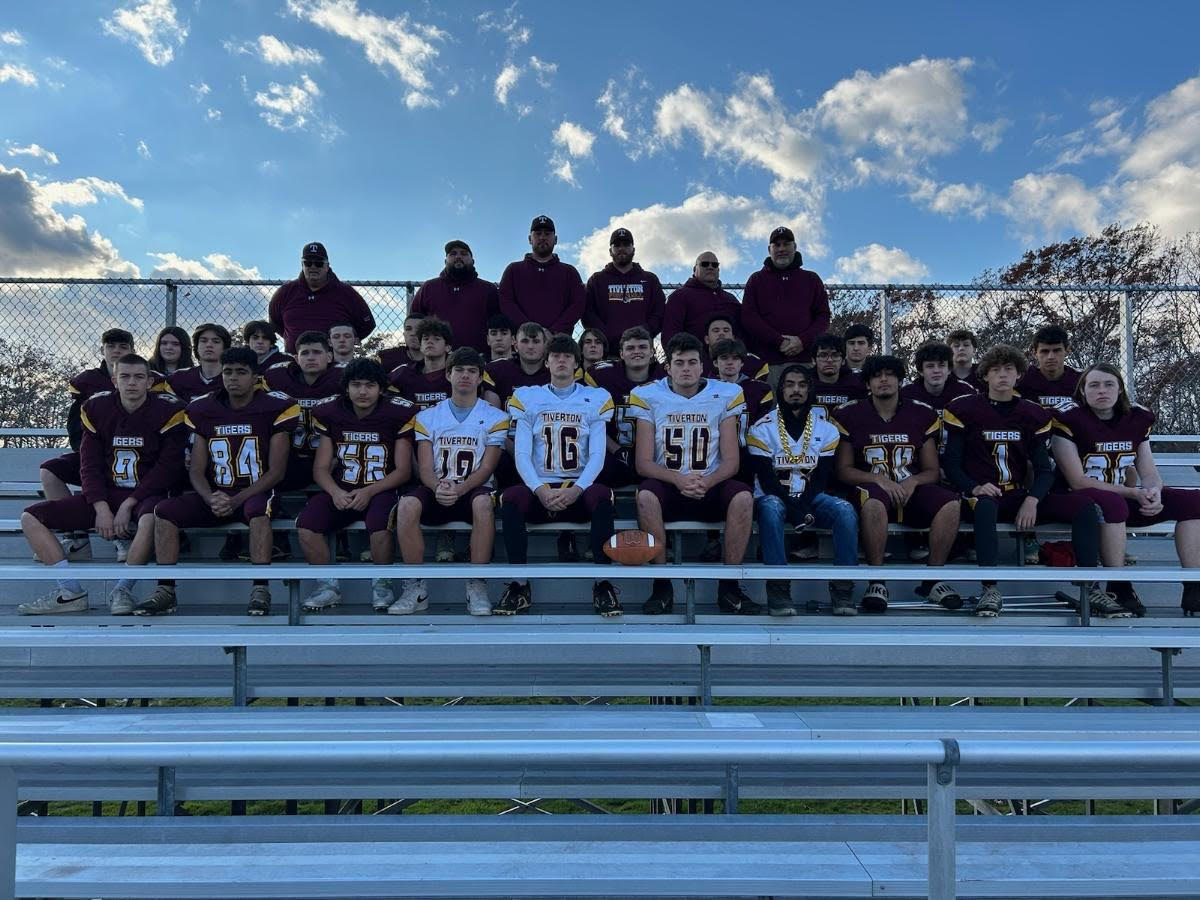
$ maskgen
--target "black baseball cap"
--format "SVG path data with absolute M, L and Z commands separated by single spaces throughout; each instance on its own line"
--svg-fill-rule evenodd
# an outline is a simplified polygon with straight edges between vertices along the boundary
M 616 244 L 633 243 L 633 237 L 630 231 L 624 228 L 618 228 L 611 233 L 610 240 L 610 245 Z
M 305 245 L 302 251 L 302 259 L 317 259 L 328 260 L 328 255 L 326 249 L 322 243 L 318 242 L 310 242 Z
M 539 231 L 543 231 L 556 232 L 555 224 L 550 217 L 544 215 L 540 215 L 533 218 L 530 228 L 530 232 Z
M 794 242 L 795 238 L 791 229 L 785 226 L 780 226 L 770 233 L 769 243 L 781 242 Z
M 454 239 L 446 243 L 444 247 L 444 253 L 448 253 L 453 249 L 461 249 L 465 250 L 469 253 L 472 253 L 471 249 L 466 242 L 458 239 Z

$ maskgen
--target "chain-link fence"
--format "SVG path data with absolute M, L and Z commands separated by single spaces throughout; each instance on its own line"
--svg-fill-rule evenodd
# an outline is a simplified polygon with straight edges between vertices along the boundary
M 1028 349 L 1033 333 L 1044 324 L 1062 325 L 1073 338 L 1069 363 L 1081 367 L 1102 358 L 1120 364 L 1137 400 L 1155 410 L 1158 433 L 1189 434 L 1200 432 L 1200 288 L 1194 285 L 1070 286 L 986 285 L 830 285 L 834 332 L 841 332 L 852 323 L 866 324 L 876 332 L 879 350 L 907 356 L 925 339 L 943 339 L 952 328 L 968 328 L 978 336 L 981 350 L 1001 342 Z M 189 330 L 205 320 L 224 324 L 236 333 L 247 320 L 265 318 L 268 301 L 279 281 L 64 280 L 0 279 L 0 427 L 52 427 L 62 425 L 66 401 L 61 387 L 72 373 L 95 364 L 100 334 L 110 326 L 132 330 L 139 349 L 149 356 L 160 328 L 175 323 Z M 353 282 L 368 302 L 378 324 L 367 346 L 373 350 L 400 344 L 403 320 L 419 282 L 409 281 Z M 743 285 L 724 286 L 739 297 Z

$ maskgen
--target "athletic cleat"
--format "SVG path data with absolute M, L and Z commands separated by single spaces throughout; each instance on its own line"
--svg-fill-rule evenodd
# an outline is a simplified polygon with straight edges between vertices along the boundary
M 857 609 L 853 601 L 853 583 L 845 580 L 829 581 L 829 591 L 832 607 L 832 614 L 836 616 L 857 616 Z
M 176 592 L 174 587 L 167 585 L 158 585 L 151 596 L 136 603 L 133 610 L 134 615 L 141 616 L 167 615 L 175 613 L 177 606 Z
M 571 563 L 578 562 L 580 558 L 576 543 L 575 534 L 572 532 L 563 532 L 558 535 L 557 542 L 557 558 L 560 563 Z
M 651 596 L 644 602 L 642 609 L 643 614 L 650 615 L 668 614 L 672 612 L 673 606 L 673 588 L 669 579 L 654 579 Z
M 454 561 L 455 553 L 455 536 L 453 532 L 439 532 L 437 540 L 435 554 L 435 560 L 439 563 L 449 563 Z
M 1023 554 L 1025 565 L 1039 565 L 1041 561 L 1040 556 L 1040 545 L 1034 536 L 1030 535 L 1023 535 L 1020 539 L 1019 551 Z
M 492 608 L 488 595 L 486 580 L 475 578 L 471 578 L 466 581 L 467 610 L 471 616 L 491 616 Z
M 223 545 L 218 555 L 221 561 L 233 561 L 238 559 L 242 551 L 242 535 L 238 532 L 232 532 L 227 535 Z
M 766 586 L 768 614 L 775 617 L 795 616 L 796 611 L 791 598 L 791 586 L 789 582 L 783 581 L 767 581 Z M 814 602 L 810 599 L 810 605 Z
M 1184 617 L 1193 617 L 1200 613 L 1200 583 L 1189 583 L 1184 585 L 1181 604 Z
M 511 616 L 528 610 L 532 607 L 531 589 L 528 583 L 523 584 L 513 581 L 507 585 L 498 603 L 492 610 L 493 615 Z
M 251 616 L 264 616 L 270 614 L 271 604 L 271 596 L 268 587 L 264 585 L 253 585 L 251 592 L 247 610 L 247 614 Z
M 1146 608 L 1130 582 L 1109 582 L 1109 592 L 1123 608 L 1129 611 L 1136 617 L 1144 617 L 1146 613 Z
M 131 543 L 129 540 L 121 539 L 117 539 L 113 541 L 116 555 L 116 562 L 121 563 L 126 562 Z
M 385 613 L 390 605 L 395 601 L 392 579 L 373 579 L 372 584 L 372 607 L 376 612 Z
M 424 611 L 428 609 L 427 590 L 425 580 L 421 578 L 410 578 L 403 582 L 400 596 L 386 608 L 387 613 L 393 615 L 406 615 Z
M 594 583 L 592 593 L 593 607 L 595 612 L 602 617 L 616 617 L 623 615 L 623 608 L 619 598 L 619 592 L 608 580 L 602 580 Z
M 744 615 L 759 615 L 762 611 L 762 605 L 755 602 L 744 593 L 736 582 L 727 586 L 723 585 L 719 586 L 717 600 L 719 610 L 726 613 Z
M 132 614 L 136 599 L 130 590 L 116 586 L 110 594 L 108 602 L 110 614 L 114 616 L 127 616 Z
M 1003 596 L 995 585 L 987 585 L 983 590 L 974 610 L 974 615 L 978 617 L 992 618 L 998 616 L 1003 606 Z
M 1113 594 L 1106 592 L 1100 588 L 1098 584 L 1092 584 L 1089 589 L 1087 597 L 1091 614 L 1105 618 L 1133 618 L 1134 614 L 1119 604 Z
M 339 587 L 336 581 L 330 580 L 319 580 L 314 590 L 303 602 L 303 609 L 308 612 L 316 612 L 338 606 L 342 599 Z
M 92 554 L 90 540 L 85 534 L 84 536 L 65 539 L 61 542 L 64 555 L 67 560 L 72 561 L 82 561 L 92 559 Z
M 963 599 L 951 585 L 943 581 L 937 581 L 927 587 L 925 582 L 914 590 L 917 595 L 924 598 L 927 602 L 934 603 L 948 610 L 957 610 L 963 606 Z
M 862 607 L 864 612 L 871 613 L 884 613 L 888 608 L 889 592 L 885 582 L 870 582 L 862 599 Z
M 78 612 L 86 612 L 88 608 L 88 591 L 82 591 L 78 593 L 69 593 L 56 589 L 31 601 L 19 604 L 15 611 L 21 615 L 47 615 Z

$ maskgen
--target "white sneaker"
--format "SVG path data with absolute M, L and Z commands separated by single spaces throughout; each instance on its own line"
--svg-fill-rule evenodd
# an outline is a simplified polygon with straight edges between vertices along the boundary
M 381 578 L 372 580 L 372 608 L 377 612 L 386 612 L 395 600 L 392 579 Z
M 317 582 L 315 589 L 303 602 L 303 608 L 307 611 L 318 611 L 338 606 L 341 601 L 340 589 L 337 580 L 322 579 Z
M 387 609 L 388 613 L 394 615 L 406 615 L 427 610 L 428 606 L 426 584 L 424 578 L 417 578 L 404 580 L 401 595 Z
M 116 562 L 121 563 L 126 562 L 131 544 L 131 541 L 123 539 L 117 539 L 113 541 L 116 553 Z
M 109 597 L 109 606 L 111 615 L 118 616 L 122 616 L 131 615 L 136 599 L 131 591 L 119 587 L 114 588 Z
M 76 539 L 67 538 L 61 542 L 64 555 L 69 561 L 79 561 L 92 559 L 92 554 L 90 540 L 87 536 Z
M 83 591 L 76 594 L 64 592 L 56 588 L 52 591 L 31 601 L 17 605 L 16 612 L 21 615 L 42 615 L 77 612 L 86 612 L 89 608 L 87 591 Z
M 467 609 L 471 616 L 489 616 L 493 613 L 488 594 L 486 580 L 474 578 L 466 580 Z
M 455 557 L 455 532 L 440 532 L 437 539 L 435 554 L 435 561 L 441 563 L 446 563 L 453 562 Z

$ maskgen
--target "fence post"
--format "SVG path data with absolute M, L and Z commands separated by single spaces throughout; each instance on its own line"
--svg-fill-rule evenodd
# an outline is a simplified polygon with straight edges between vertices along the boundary
M 886 289 L 880 292 L 880 342 L 882 354 L 889 356 L 892 352 L 892 323 L 889 293 Z
M 165 327 L 171 327 L 176 326 L 177 322 L 177 285 L 171 281 L 166 281 L 166 294 Z
M 1134 381 L 1134 352 L 1133 319 L 1132 292 L 1126 290 L 1121 293 L 1119 309 L 1120 315 L 1120 368 L 1130 400 L 1136 400 L 1136 387 Z
M 415 289 L 412 283 L 405 284 L 406 304 L 405 313 L 406 317 L 411 311 L 415 295 Z

